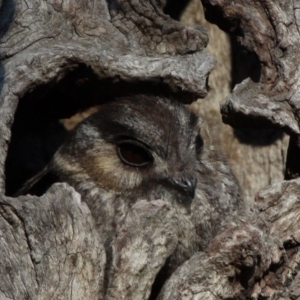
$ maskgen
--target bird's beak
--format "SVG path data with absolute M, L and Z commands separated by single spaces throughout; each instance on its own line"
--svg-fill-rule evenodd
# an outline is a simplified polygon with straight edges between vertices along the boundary
M 179 189 L 185 193 L 186 193 L 192 198 L 194 198 L 197 184 L 197 179 L 190 175 L 186 174 L 185 174 L 179 179 L 170 178 L 168 181 L 172 184 L 172 185 L 178 189 Z

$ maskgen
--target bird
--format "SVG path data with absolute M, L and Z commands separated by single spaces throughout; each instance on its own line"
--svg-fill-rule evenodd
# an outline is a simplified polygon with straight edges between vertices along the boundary
M 62 182 L 66 182 L 77 190 L 89 207 L 98 229 L 107 247 L 108 247 L 132 205 L 142 198 L 151 201 L 161 199 L 169 203 L 176 211 L 180 225 L 178 248 L 170 260 L 170 265 L 176 267 L 197 251 L 203 251 L 218 232 L 224 218 L 234 213 L 243 203 L 239 185 L 228 164 L 213 146 L 206 144 L 201 133 L 203 120 L 178 101 L 165 97 L 142 95 L 135 95 L 121 98 L 100 105 L 98 112 L 87 118 L 74 129 L 68 138 L 58 150 L 49 164 L 42 172 L 27 182 L 17 195 L 29 193 L 41 178 L 52 173 Z

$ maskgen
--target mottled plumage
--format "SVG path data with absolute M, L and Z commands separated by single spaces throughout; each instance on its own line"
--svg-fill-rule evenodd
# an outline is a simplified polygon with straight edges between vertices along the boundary
M 140 96 L 121 99 L 102 105 L 99 111 L 81 123 L 58 151 L 47 169 L 56 174 L 60 180 L 68 183 L 78 191 L 89 206 L 101 234 L 108 245 L 133 203 L 140 199 L 146 199 L 151 200 L 162 199 L 172 204 L 177 213 L 180 227 L 180 240 L 177 251 L 173 258 L 174 264 L 181 262 L 197 250 L 201 250 L 205 248 L 213 236 L 217 234 L 222 220 L 236 210 L 240 203 L 239 186 L 229 168 L 212 148 L 204 146 L 200 133 L 200 120 L 182 105 L 164 98 Z

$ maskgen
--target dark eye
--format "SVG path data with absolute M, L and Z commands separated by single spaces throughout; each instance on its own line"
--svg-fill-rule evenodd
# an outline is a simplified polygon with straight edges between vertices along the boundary
M 121 141 L 117 143 L 117 150 L 119 157 L 123 163 L 127 164 L 128 165 L 136 167 L 144 167 L 148 165 L 153 162 L 153 158 L 149 151 L 145 146 L 140 143 L 136 141 Z
M 202 150 L 204 143 L 204 142 L 201 136 L 199 135 L 198 134 L 195 141 L 195 146 L 197 154 L 198 153 Z

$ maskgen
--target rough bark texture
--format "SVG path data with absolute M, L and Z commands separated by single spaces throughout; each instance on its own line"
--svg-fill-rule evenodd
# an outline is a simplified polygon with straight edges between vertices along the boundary
M 256 61 L 252 54 L 242 52 L 242 48 L 238 46 L 231 37 L 215 25 L 210 23 L 205 20 L 202 4 L 197 0 L 193 0 L 187 7 L 181 17 L 181 22 L 189 26 L 196 26 L 203 25 L 207 28 L 210 39 L 207 49 L 217 59 L 217 63 L 209 77 L 209 83 L 210 89 L 209 93 L 205 99 L 200 99 L 191 105 L 192 110 L 203 117 L 214 143 L 224 154 L 228 160 L 233 171 L 240 183 L 247 202 L 253 203 L 255 194 L 262 188 L 272 183 L 282 181 L 284 177 L 288 140 L 288 135 L 284 134 L 281 129 L 274 128 L 268 129 L 261 128 L 257 129 L 243 128 L 235 129 L 223 123 L 220 111 L 220 104 L 223 99 L 229 95 L 233 86 L 246 78 L 255 71 Z
M 239 42 L 248 50 L 255 52 L 260 63 L 261 69 L 258 78 L 249 78 L 239 84 L 223 104 L 222 109 L 224 120 L 232 124 L 235 123 L 239 125 L 245 124 L 254 126 L 273 125 L 281 126 L 289 132 L 299 133 L 299 127 L 297 113 L 297 103 L 298 99 L 297 88 L 299 76 L 297 72 L 298 60 L 298 38 L 299 33 L 298 22 L 298 10 L 297 3 L 293 1 L 260 1 L 256 2 L 250 1 L 208 1 L 204 0 L 203 3 L 206 8 L 206 15 L 209 20 L 213 21 L 226 30 L 236 34 Z
M 299 10 L 298 3 L 294 1 L 260 1 L 256 2 L 250 1 L 211 1 L 203 0 L 203 4 L 206 8 L 206 17 L 212 22 L 217 24 L 223 29 L 235 35 L 239 43 L 249 51 L 253 52 L 259 61 L 255 72 L 235 87 L 233 92 L 224 101 L 221 109 L 223 116 L 223 120 L 227 123 L 237 127 L 267 128 L 274 126 L 280 127 L 288 133 L 294 135 L 299 135 L 299 104 L 298 87 L 299 83 L 298 60 Z M 288 171 L 286 175 L 286 179 L 298 177 L 299 171 L 288 166 L 298 163 L 295 155 L 288 155 L 287 159 Z M 291 148 L 299 148 L 294 145 L 295 137 L 291 142 Z
M 1 0 L 0 5 L 0 234 L 1 239 L 0 282 L 0 299 L 150 299 L 157 294 L 151 287 L 179 240 L 173 208 L 162 200 L 137 202 L 127 216 L 124 224 L 113 241 L 113 257 L 106 257 L 100 234 L 96 231 L 89 209 L 75 190 L 63 184 L 54 185 L 41 198 L 29 196 L 13 198 L 6 188 L 11 174 L 26 172 L 14 164 L 15 154 L 10 150 L 11 163 L 6 161 L 9 146 L 16 149 L 22 147 L 12 138 L 21 139 L 28 130 L 51 121 L 70 116 L 78 110 L 106 101 L 115 96 L 136 93 L 163 93 L 188 103 L 207 94 L 207 77 L 216 62 L 205 49 L 209 38 L 203 28 L 189 28 L 164 14 L 165 1 L 149 0 L 83 1 Z M 223 225 L 223 232 L 213 241 L 205 252 L 197 253 L 176 270 L 165 283 L 157 299 L 299 299 L 299 203 L 300 183 L 298 178 L 273 184 L 258 193 L 254 207 L 239 212 Z M 291 162 L 297 158 L 299 136 L 298 95 L 299 4 L 291 1 L 232 1 L 202 0 L 208 18 L 235 35 L 242 45 L 256 54 L 261 70 L 236 86 L 233 92 L 222 105 L 224 121 L 240 127 L 258 127 L 262 129 L 280 127 L 293 136 L 288 158 L 289 170 L 287 178 L 296 178 L 299 171 Z M 112 260 L 112 269 L 106 270 L 106 260 Z M 35 143 L 31 155 L 35 156 L 35 150 L 41 146 Z M 25 165 L 30 163 L 25 155 Z M 52 138 L 51 146 L 57 142 Z
M 0 270 L 1 280 L 0 299 L 97 299 L 103 290 L 103 277 L 106 259 L 103 245 L 99 236 L 93 225 L 91 214 L 86 204 L 82 202 L 79 194 L 72 188 L 68 187 L 64 184 L 59 184 L 52 187 L 47 194 L 42 197 L 21 197 L 17 199 L 3 197 L 0 202 L 1 258 Z

